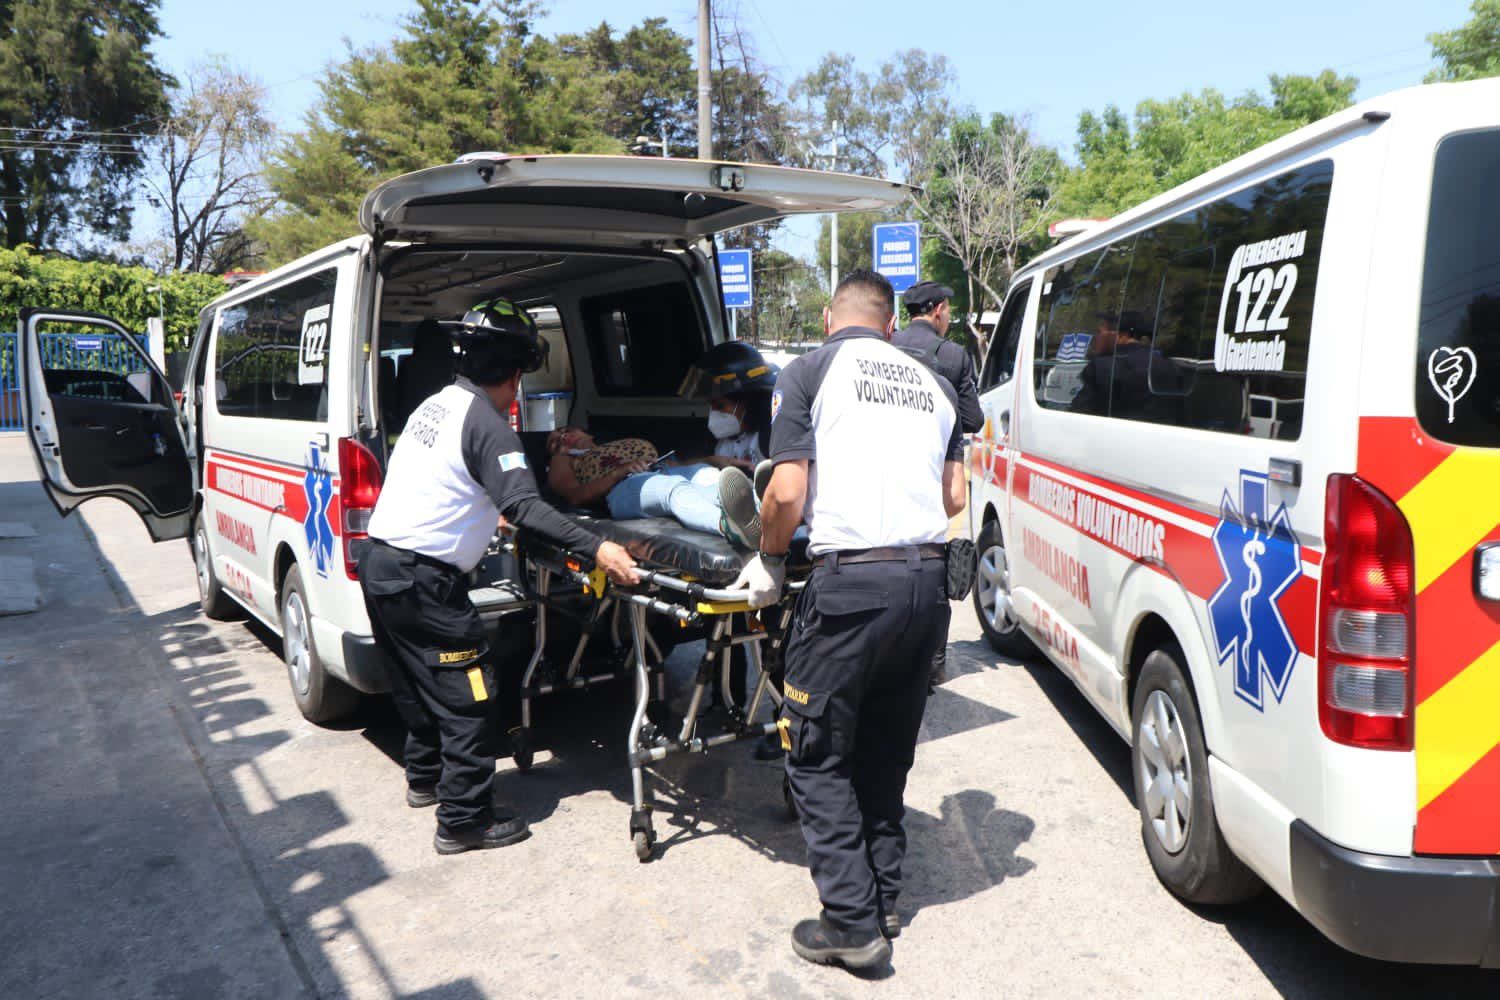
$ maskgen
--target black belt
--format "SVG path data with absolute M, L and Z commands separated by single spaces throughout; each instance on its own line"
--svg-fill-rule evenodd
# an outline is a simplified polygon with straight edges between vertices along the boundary
M 373 545 L 381 547 L 395 553 L 412 557 L 416 562 L 441 571 L 459 575 L 465 575 L 464 571 L 445 561 L 416 551 L 391 544 L 381 539 L 369 537 L 368 542 Z
M 918 559 L 945 559 L 947 554 L 947 546 L 942 543 L 922 543 L 914 545 L 879 547 L 860 550 L 844 550 L 817 556 L 813 561 L 813 566 L 822 566 L 829 557 L 835 557 L 834 563 L 841 565 L 882 562 L 906 561 L 914 549 Z

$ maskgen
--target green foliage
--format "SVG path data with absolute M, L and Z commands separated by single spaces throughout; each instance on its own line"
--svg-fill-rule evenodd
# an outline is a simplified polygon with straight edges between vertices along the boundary
M 1317 76 L 1271 76 L 1269 100 L 1254 91 L 1232 101 L 1213 89 L 1164 101 L 1144 100 L 1136 107 L 1133 124 L 1118 108 L 1108 105 L 1100 115 L 1087 110 L 1079 117 L 1077 150 L 1081 164 L 1062 185 L 1058 203 L 1061 214 L 1086 217 L 1113 215 L 1350 104 L 1358 81 L 1326 70 Z
M 1460 27 L 1451 31 L 1430 34 L 1427 39 L 1433 48 L 1433 56 L 1440 65 L 1427 75 L 1426 82 L 1466 81 L 1500 75 L 1500 0 L 1473 0 L 1471 19 Z
M 118 241 L 129 235 L 134 180 L 142 165 L 140 138 L 130 133 L 144 133 L 166 108 L 165 90 L 172 80 L 160 69 L 148 47 L 159 31 L 156 0 L 14 0 L 0 4 L 0 125 L 10 130 L 11 139 L 0 153 L 0 210 L 5 246 L 83 244 L 91 233 Z M 100 132 L 119 132 L 105 141 Z
M 304 130 L 291 136 L 273 157 L 266 172 L 280 208 L 250 225 L 273 265 L 355 233 L 360 199 L 376 184 L 395 175 L 454 160 L 463 153 L 486 150 L 509 152 L 620 153 L 638 135 L 659 136 L 663 126 L 681 143 L 684 114 L 692 98 L 689 40 L 673 32 L 661 18 L 650 18 L 619 36 L 605 23 L 585 34 L 543 38 L 532 31 L 539 7 L 522 0 L 417 0 L 417 10 L 404 22 L 401 35 L 387 47 L 352 52 L 321 82 L 321 98 L 307 117 Z
M 106 263 L 86 262 L 40 254 L 28 246 L 0 250 L 0 330 L 14 330 L 19 309 L 29 306 L 92 312 L 110 316 L 132 331 L 145 331 L 148 318 L 158 315 L 158 294 L 146 289 L 159 285 L 169 353 L 184 349 L 196 328 L 201 308 L 227 289 L 222 279 L 210 275 L 183 273 L 161 276 L 143 267 L 130 267 Z

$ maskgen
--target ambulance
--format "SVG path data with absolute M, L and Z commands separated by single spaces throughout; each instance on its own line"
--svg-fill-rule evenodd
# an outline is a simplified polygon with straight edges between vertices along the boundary
M 985 637 L 1012 658 L 1042 653 L 1129 743 L 1145 848 L 1160 881 L 1183 900 L 1210 905 L 1243 901 L 1268 884 L 1333 941 L 1364 956 L 1415 962 L 1500 966 L 1500 80 L 1405 89 L 1358 105 L 1252 152 L 1057 246 L 1016 272 L 979 379 L 985 424 L 972 445 L 970 524 L 980 563 L 974 601 Z

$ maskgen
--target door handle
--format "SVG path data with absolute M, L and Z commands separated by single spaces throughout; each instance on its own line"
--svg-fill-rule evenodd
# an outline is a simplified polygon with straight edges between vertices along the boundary
M 1008 409 L 1000 413 L 999 418 L 1001 434 L 1008 438 L 1010 431 L 1011 413 Z
M 1268 473 L 1268 479 L 1273 482 L 1294 487 L 1300 487 L 1302 479 L 1302 466 L 1300 460 L 1281 458 L 1270 458 Z

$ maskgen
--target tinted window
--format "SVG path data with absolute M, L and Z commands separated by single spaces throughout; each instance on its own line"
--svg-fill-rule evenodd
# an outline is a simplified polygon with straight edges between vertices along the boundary
M 1001 319 L 994 331 L 990 348 L 981 375 L 979 389 L 983 392 L 1010 379 L 1013 375 L 1016 356 L 1018 352 L 1026 305 L 1030 292 L 1031 284 L 1027 282 L 1011 290 L 1007 297 Z
M 217 410 L 223 415 L 310 421 L 327 417 L 327 355 L 337 271 L 331 268 L 221 310 L 215 355 Z
M 1034 376 L 1039 400 L 1046 407 L 1278 439 L 1295 439 L 1300 435 L 1314 290 L 1333 167 L 1325 160 L 1288 173 L 1172 219 L 1100 250 L 1048 270 L 1044 287 Z
M 1416 413 L 1422 426 L 1433 436 L 1457 444 L 1500 447 L 1500 238 L 1500 131 L 1482 131 L 1445 138 L 1437 150 L 1425 253 L 1416 372 Z
M 604 395 L 670 396 L 676 393 L 688 369 L 705 348 L 705 339 L 690 287 L 683 283 L 672 283 L 582 299 L 580 303 L 598 389 Z

